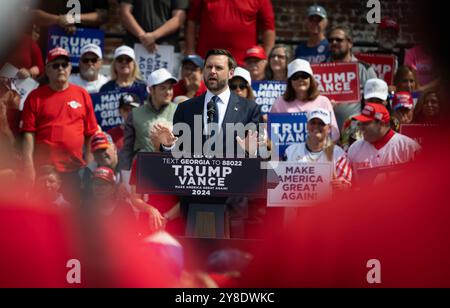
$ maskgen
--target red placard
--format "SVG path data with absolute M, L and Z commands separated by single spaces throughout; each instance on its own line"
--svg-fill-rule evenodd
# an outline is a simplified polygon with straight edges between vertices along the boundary
M 392 85 L 393 83 L 395 64 L 395 55 L 371 54 L 359 53 L 354 55 L 362 61 L 369 63 L 373 67 L 377 74 L 378 78 L 385 80 L 388 85 Z
M 417 142 L 423 147 L 431 137 L 435 136 L 440 132 L 436 131 L 438 130 L 438 126 L 437 125 L 427 124 L 403 124 L 401 125 L 400 126 L 400 133 L 409 137 L 413 139 Z
M 359 76 L 357 63 L 323 63 L 319 64 L 311 65 L 315 79 L 318 84 L 319 90 L 322 95 L 327 96 L 330 100 L 334 100 L 338 103 L 350 103 L 359 102 L 361 98 Z

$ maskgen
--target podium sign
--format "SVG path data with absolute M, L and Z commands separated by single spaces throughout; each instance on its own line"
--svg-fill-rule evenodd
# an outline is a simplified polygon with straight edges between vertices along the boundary
M 173 158 L 171 154 L 161 153 L 148 153 L 140 152 L 137 158 L 137 193 L 166 194 L 185 196 L 214 197 L 244 196 L 251 197 L 264 197 L 265 193 L 265 183 L 266 171 L 260 168 L 261 160 L 254 158 L 237 159 L 219 158 L 208 159 L 203 157 L 197 158 Z

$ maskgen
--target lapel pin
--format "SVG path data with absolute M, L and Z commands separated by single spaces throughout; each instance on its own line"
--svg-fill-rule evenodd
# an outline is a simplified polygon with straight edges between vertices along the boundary
M 233 108 L 235 109 L 233 110 L 238 111 L 238 108 L 236 107 Z

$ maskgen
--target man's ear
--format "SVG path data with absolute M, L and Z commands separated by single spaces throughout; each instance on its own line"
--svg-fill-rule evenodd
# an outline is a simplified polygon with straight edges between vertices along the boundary
M 228 77 L 229 80 L 232 79 L 233 75 L 234 77 L 234 69 L 231 69 L 229 72 L 229 79 Z

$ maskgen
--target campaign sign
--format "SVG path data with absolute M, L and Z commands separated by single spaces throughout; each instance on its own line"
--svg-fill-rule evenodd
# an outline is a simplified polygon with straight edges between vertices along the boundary
M 327 96 L 330 100 L 334 100 L 338 103 L 350 103 L 359 102 L 361 98 L 360 85 L 358 69 L 358 63 L 323 63 L 321 64 L 311 65 L 314 75 L 315 80 L 317 81 L 319 90 L 321 95 Z
M 394 76 L 395 62 L 396 58 L 395 55 L 372 54 L 364 53 L 359 53 L 354 55 L 359 59 L 370 64 L 373 68 L 377 74 L 378 78 L 383 79 L 388 85 L 392 85 Z
M 137 193 L 162 194 L 166 194 L 186 196 L 200 196 L 217 197 L 240 196 L 265 197 L 265 188 L 266 170 L 260 168 L 261 159 L 249 159 L 206 158 L 200 155 L 193 158 L 174 158 L 168 153 L 160 153 L 140 152 L 137 156 Z
M 47 49 L 48 51 L 54 48 L 59 47 L 66 49 L 69 53 L 72 66 L 78 67 L 79 61 L 81 54 L 80 55 L 81 48 L 85 45 L 91 43 L 100 46 L 101 49 L 104 50 L 104 33 L 102 30 L 87 28 L 81 28 L 77 27 L 76 32 L 72 35 L 68 35 L 64 29 L 58 26 L 53 26 L 49 28 L 48 34 Z
M 110 91 L 106 92 L 93 93 L 91 95 L 90 93 L 93 104 L 94 110 L 96 116 L 97 122 L 101 127 L 104 132 L 122 123 L 122 119 L 120 115 L 118 110 L 119 104 L 119 100 L 123 92 L 119 91 Z
M 278 149 L 279 157 L 283 157 L 286 149 L 290 145 L 296 143 L 301 143 L 306 141 L 306 136 L 307 132 L 306 128 L 307 120 L 307 113 L 269 113 L 268 116 L 269 138 L 272 143 L 272 147 L 277 147 Z
M 268 188 L 267 193 L 267 207 L 295 207 L 310 206 L 322 202 L 330 200 L 332 193 L 332 188 L 330 183 L 332 175 L 332 167 L 331 163 L 308 163 L 286 162 L 273 162 L 273 167 L 279 178 L 279 184 L 274 188 Z
M 401 125 L 400 126 L 400 133 L 409 137 L 416 141 L 420 145 L 423 147 L 426 145 L 427 141 L 428 140 L 434 136 L 438 136 L 439 132 L 437 131 L 438 127 L 437 125 L 425 124 L 403 124 Z
M 286 89 L 286 82 L 282 81 L 271 81 L 264 80 L 260 81 L 252 81 L 252 88 L 254 92 L 255 96 L 255 100 L 258 105 L 261 105 L 261 113 L 266 114 L 270 111 L 271 107 L 277 98 L 281 96 L 285 93 Z
M 153 53 L 149 53 L 142 44 L 135 44 L 134 47 L 136 57 L 136 61 L 138 65 L 140 71 L 145 80 L 147 80 L 151 73 L 156 70 L 162 68 L 166 68 L 169 72 L 173 72 L 173 68 L 175 60 L 174 47 L 167 45 L 158 45 L 157 50 Z

